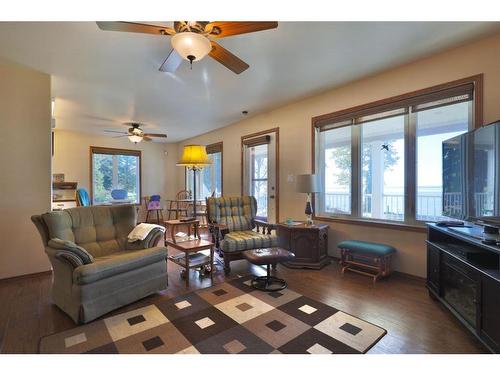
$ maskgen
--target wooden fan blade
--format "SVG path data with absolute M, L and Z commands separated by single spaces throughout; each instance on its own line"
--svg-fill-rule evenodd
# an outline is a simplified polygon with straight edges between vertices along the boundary
M 152 138 L 150 138 L 144 135 L 143 138 L 144 141 L 151 142 L 152 140 Z
M 116 133 L 123 134 L 127 135 L 128 133 L 121 131 L 108 130 L 104 130 L 104 132 L 112 133 Z
M 217 43 L 211 40 L 212 49 L 209 55 L 217 61 L 226 67 L 234 72 L 234 73 L 239 74 L 248 69 L 249 65 L 227 50 Z
M 173 73 L 177 70 L 181 63 L 182 63 L 183 59 L 174 49 L 172 49 L 167 57 L 160 67 L 159 70 L 163 72 L 169 72 Z
M 145 133 L 144 136 L 149 137 L 154 137 L 167 138 L 167 135 L 165 134 L 149 133 Z
M 130 32 L 151 34 L 158 35 L 172 35 L 176 33 L 172 28 L 166 27 L 164 26 L 147 24 L 131 22 L 125 22 L 121 21 L 117 22 L 100 21 L 96 22 L 98 26 L 101 30 L 109 31 Z
M 209 23 L 205 28 L 205 31 L 210 33 L 210 37 L 215 38 L 223 38 L 229 36 L 242 34 L 260 31 L 277 28 L 278 22 L 274 21 L 266 22 L 229 22 L 217 21 Z
M 114 136 L 111 138 L 119 138 L 128 136 L 128 134 L 123 134 L 125 135 Z

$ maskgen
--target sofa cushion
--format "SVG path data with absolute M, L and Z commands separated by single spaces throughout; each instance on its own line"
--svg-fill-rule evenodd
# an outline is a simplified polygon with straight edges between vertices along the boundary
M 71 253 L 80 259 L 82 264 L 89 264 L 94 262 L 94 257 L 83 248 L 75 244 L 74 242 L 62 240 L 58 238 L 54 238 L 49 240 L 48 244 L 51 248 L 59 250 L 63 250 Z
M 256 215 L 257 207 L 256 199 L 251 196 L 245 196 L 241 197 L 230 197 L 208 198 L 207 203 L 207 210 L 209 214 L 209 222 L 226 225 L 229 231 L 240 231 L 251 230 L 253 227 L 252 219 L 254 219 Z
M 264 248 L 278 246 L 278 237 L 274 234 L 268 235 L 249 230 L 250 231 L 236 231 L 227 233 L 224 237 L 222 244 L 222 250 L 225 252 L 234 252 L 246 250 L 251 249 Z
M 389 245 L 384 244 L 361 241 L 351 240 L 347 240 L 340 242 L 337 246 L 341 249 L 345 249 L 349 250 L 352 254 L 368 254 L 376 256 L 382 256 L 390 254 L 397 251 L 395 248 Z
M 167 249 L 164 247 L 154 247 L 149 249 L 126 251 L 122 251 L 102 257 L 96 258 L 94 263 L 81 266 L 75 269 L 73 273 L 73 282 L 80 285 L 87 284 L 119 274 L 151 264 L 165 260 L 167 256 Z

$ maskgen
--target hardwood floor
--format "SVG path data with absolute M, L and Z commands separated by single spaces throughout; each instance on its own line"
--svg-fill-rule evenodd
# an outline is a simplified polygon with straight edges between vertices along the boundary
M 398 274 L 394 274 L 387 279 L 379 281 L 376 286 L 372 286 L 371 279 L 351 272 L 341 277 L 338 265 L 334 263 L 319 271 L 290 269 L 279 265 L 277 274 L 286 279 L 291 289 L 385 328 L 389 333 L 368 353 L 482 353 L 486 352 L 479 342 L 463 328 L 453 316 L 429 297 L 423 281 Z M 39 341 L 41 337 L 75 327 L 75 323 L 50 302 L 51 275 L 40 275 L 26 278 L 0 281 L 0 353 L 37 353 Z M 184 281 L 180 279 L 180 268 L 169 261 L 169 287 L 161 293 L 143 299 L 135 303 L 114 311 L 107 316 L 130 310 L 153 303 L 159 299 L 172 297 L 187 292 Z M 264 274 L 263 268 L 251 265 L 243 260 L 233 263 L 232 275 Z M 210 286 L 210 277 L 200 280 L 195 272 L 191 272 L 189 291 Z M 223 282 L 225 278 L 222 269 L 214 278 L 215 283 Z

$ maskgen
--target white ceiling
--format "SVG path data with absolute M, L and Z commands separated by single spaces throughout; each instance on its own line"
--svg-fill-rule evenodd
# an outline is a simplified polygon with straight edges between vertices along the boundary
M 238 76 L 209 57 L 193 64 L 192 71 L 185 62 L 175 74 L 158 72 L 158 69 L 170 50 L 170 38 L 151 35 L 102 31 L 92 22 L 75 22 L 11 23 L 1 22 L 0 27 L 0 55 L 12 60 L 52 75 L 52 94 L 56 99 L 56 127 L 104 134 L 103 129 L 126 129 L 121 122 L 134 120 L 147 123 L 146 131 L 164 132 L 168 134 L 167 142 L 174 142 L 231 124 L 242 118 L 241 111 L 248 110 L 251 116 L 284 103 L 301 98 L 462 43 L 499 30 L 500 23 L 472 22 L 412 22 L 280 22 L 277 29 L 220 39 L 220 44 L 248 63 L 250 68 Z

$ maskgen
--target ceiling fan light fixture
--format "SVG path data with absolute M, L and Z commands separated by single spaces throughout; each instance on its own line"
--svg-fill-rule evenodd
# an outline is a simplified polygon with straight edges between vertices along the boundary
M 142 141 L 143 137 L 139 135 L 133 134 L 132 134 L 128 136 L 128 139 L 132 142 L 136 144 Z
M 176 51 L 182 58 L 191 62 L 193 61 L 198 61 L 202 59 L 211 51 L 212 47 L 209 39 L 206 37 L 204 35 L 192 32 L 183 32 L 174 35 L 171 39 L 172 46 Z

